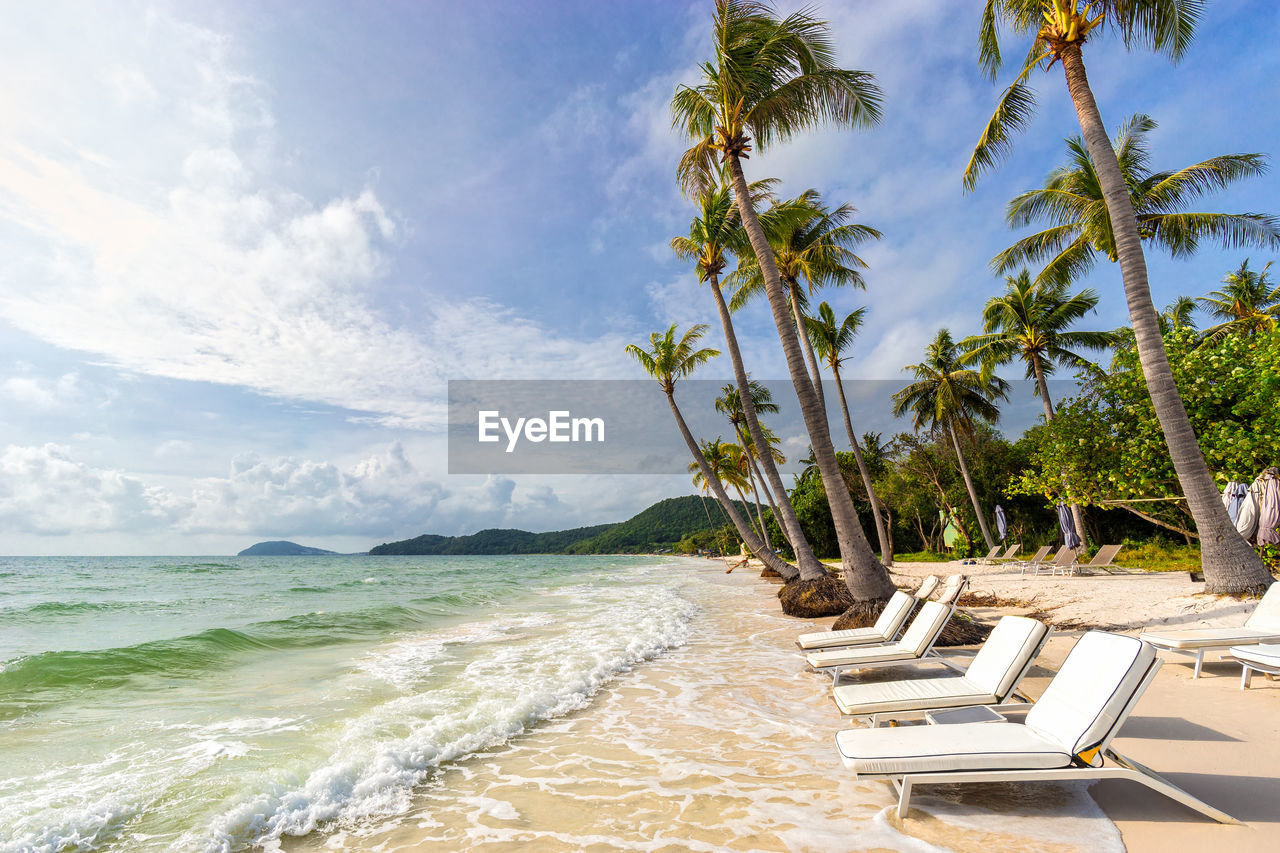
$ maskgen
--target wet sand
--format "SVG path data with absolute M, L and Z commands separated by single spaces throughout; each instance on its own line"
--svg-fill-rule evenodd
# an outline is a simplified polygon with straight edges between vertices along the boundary
M 793 644 L 796 634 L 819 624 L 782 616 L 775 599 L 776 587 L 748 571 L 725 575 L 721 563 L 692 560 L 671 570 L 689 573 L 684 593 L 701 607 L 686 645 L 618 677 L 582 710 L 535 727 L 506 744 L 441 769 L 403 813 L 379 827 L 285 842 L 284 849 L 410 851 L 724 850 L 1091 851 L 1121 850 L 1120 835 L 1081 785 L 995 786 L 967 790 L 925 789 L 913 802 L 912 816 L 904 823 L 891 816 L 896 797 L 889 783 L 851 780 L 835 754 L 833 737 L 846 723 L 830 700 L 830 679 L 806 670 Z

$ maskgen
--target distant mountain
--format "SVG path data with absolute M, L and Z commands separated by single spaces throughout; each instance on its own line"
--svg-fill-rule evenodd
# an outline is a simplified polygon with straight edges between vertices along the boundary
M 566 553 L 581 554 L 622 553 L 654 550 L 672 545 L 691 533 L 711 529 L 718 529 L 728 522 L 719 504 L 713 499 L 707 499 L 705 505 L 701 496 L 691 495 L 659 501 L 628 520 L 612 526 L 598 535 L 574 543 L 566 547 Z M 740 512 L 747 513 L 744 504 L 734 501 Z
M 605 524 L 562 531 L 535 533 L 514 529 L 486 529 L 470 535 L 454 537 L 426 534 L 410 539 L 379 545 L 370 550 L 370 555 L 478 555 L 563 553 L 572 543 L 588 539 L 616 525 Z
M 276 540 L 257 543 L 241 551 L 237 556 L 297 556 L 330 555 L 337 553 L 332 551 L 301 545 L 290 541 Z
M 370 555 L 480 555 L 556 553 L 589 554 L 645 552 L 671 546 L 689 533 L 721 527 L 727 521 L 716 501 L 708 499 L 705 506 L 701 497 L 694 495 L 660 501 L 624 522 L 542 533 L 534 533 L 513 529 L 486 529 L 470 535 L 454 537 L 426 534 L 411 539 L 382 544 L 370 550 Z

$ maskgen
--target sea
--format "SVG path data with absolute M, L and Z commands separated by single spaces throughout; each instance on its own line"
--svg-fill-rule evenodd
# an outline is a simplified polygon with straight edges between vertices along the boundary
M 413 792 L 444 765 L 586 705 L 605 682 L 683 642 L 697 606 L 682 594 L 672 560 L 619 557 L 328 557 L 0 558 L 0 851 L 151 850 L 234 851 L 280 838 L 383 818 L 404 811 Z
M 773 585 L 752 573 L 728 575 L 719 561 L 633 556 L 405 557 L 326 556 L 206 558 L 0 558 L 0 853 L 263 851 L 267 853 L 517 851 L 612 851 L 1123 850 L 1118 834 L 1082 787 L 1045 785 L 918 795 L 907 823 L 893 817 L 894 793 L 884 782 L 851 779 L 835 756 L 833 734 L 848 723 L 829 700 L 829 679 L 804 669 L 793 642 L 801 623 L 780 613 Z

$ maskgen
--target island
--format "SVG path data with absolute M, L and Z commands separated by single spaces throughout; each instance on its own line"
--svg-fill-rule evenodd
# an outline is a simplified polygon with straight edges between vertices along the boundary
M 257 543 L 239 552 L 237 556 L 308 556 L 331 555 L 338 553 L 333 551 L 301 545 L 290 541 L 278 540 Z

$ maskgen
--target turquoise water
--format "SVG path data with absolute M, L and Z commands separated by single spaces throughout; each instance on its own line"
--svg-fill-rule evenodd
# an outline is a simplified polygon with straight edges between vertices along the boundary
M 447 763 L 508 739 L 545 720 L 584 706 L 615 675 L 684 641 L 696 607 L 683 594 L 679 561 L 620 557 L 349 557 L 286 558 L 0 558 L 0 851 L 130 850 L 237 850 L 271 844 L 276 839 L 374 822 L 399 814 Z

